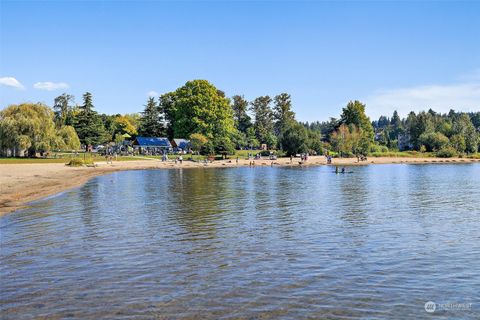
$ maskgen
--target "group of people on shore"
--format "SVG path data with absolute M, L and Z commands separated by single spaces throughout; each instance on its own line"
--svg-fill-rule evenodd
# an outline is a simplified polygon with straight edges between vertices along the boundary
M 302 163 L 308 160 L 309 156 L 309 155 L 305 153 L 306 154 L 301 153 L 303 154 L 300 154 L 300 158 Z M 290 163 L 293 163 L 293 160 L 294 156 L 292 155 L 290 155 Z

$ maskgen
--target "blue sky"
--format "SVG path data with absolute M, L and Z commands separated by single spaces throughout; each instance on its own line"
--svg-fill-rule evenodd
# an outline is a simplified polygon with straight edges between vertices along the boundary
M 376 1 L 364 2 L 222 1 L 172 2 L 164 1 L 0 1 L 0 106 L 26 101 L 52 103 L 55 96 L 65 92 L 75 95 L 77 103 L 81 103 L 81 95 L 86 91 L 92 92 L 97 111 L 108 113 L 128 113 L 141 111 L 149 92 L 164 93 L 175 89 L 191 79 L 207 79 L 228 95 L 243 94 L 248 100 L 260 95 L 274 95 L 284 91 L 291 94 L 298 119 L 303 121 L 322 120 L 339 115 L 343 106 L 350 100 L 359 99 L 367 104 L 367 112 L 373 119 L 398 109 L 403 116 L 410 110 L 435 109 L 443 112 L 453 108 L 467 111 L 480 109 L 480 2 L 380 2 Z

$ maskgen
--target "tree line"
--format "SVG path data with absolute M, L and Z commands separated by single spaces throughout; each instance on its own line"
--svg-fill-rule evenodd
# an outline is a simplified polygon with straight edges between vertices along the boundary
M 366 105 L 358 101 L 350 101 L 343 109 L 339 118 L 333 118 L 325 122 L 298 122 L 293 111 L 291 96 L 287 93 L 281 93 L 273 97 L 266 95 L 248 101 L 242 94 L 227 98 L 225 93 L 206 80 L 192 80 L 174 91 L 165 93 L 156 98 L 149 97 L 141 113 L 108 115 L 99 113 L 95 110 L 92 94 L 87 92 L 83 95 L 81 104 L 76 105 L 73 96 L 65 93 L 54 99 L 53 109 L 40 103 L 32 104 L 11 105 L 0 112 L 0 153 L 18 155 L 19 150 L 27 150 L 28 155 L 33 156 L 40 151 L 78 149 L 81 145 L 86 146 L 117 142 L 137 136 L 179 138 L 190 139 L 194 150 L 206 155 L 223 153 L 230 154 L 236 149 L 253 149 L 265 145 L 270 149 L 282 150 L 288 155 L 303 153 L 322 154 L 326 152 L 335 152 L 341 156 L 364 155 L 374 152 L 409 150 L 432 152 L 447 156 L 463 153 L 473 153 L 478 151 L 480 146 L 480 113 L 457 113 L 452 110 L 447 114 L 439 114 L 431 110 L 416 114 L 412 111 L 406 119 L 401 119 L 395 110 L 391 118 L 384 116 L 373 122 L 369 119 L 365 111 Z
M 440 114 L 431 109 L 420 113 L 410 112 L 406 118 L 401 119 L 395 111 L 391 119 L 383 116 L 373 123 L 378 133 L 378 143 L 391 149 L 408 150 L 414 150 L 424 152 L 436 152 L 443 156 L 452 156 L 458 154 L 465 154 L 476 153 L 480 148 L 480 112 L 470 113 L 456 112 L 453 110 L 446 114 Z
M 367 152 L 406 151 L 433 152 L 440 156 L 448 157 L 479 152 L 480 148 L 480 112 L 456 112 L 452 110 L 445 114 L 437 113 L 431 109 L 417 113 L 411 111 L 406 118 L 400 118 L 398 112 L 394 111 L 392 117 L 380 116 L 378 120 L 372 121 L 370 126 L 364 117 L 362 122 L 351 117 L 354 113 L 345 109 L 340 119 L 332 118 L 328 121 L 322 122 L 317 121 L 309 123 L 303 123 L 304 126 L 321 134 L 326 147 L 346 155 L 354 154 L 360 149 L 363 153 Z M 366 107 L 356 100 L 353 105 L 357 104 L 358 110 Z M 352 101 L 346 107 L 352 109 Z M 349 123 L 348 128 L 341 125 Z M 366 133 L 363 142 L 361 136 Z M 366 138 L 370 139 L 370 143 L 367 144 Z M 355 126 L 351 126 L 352 122 Z

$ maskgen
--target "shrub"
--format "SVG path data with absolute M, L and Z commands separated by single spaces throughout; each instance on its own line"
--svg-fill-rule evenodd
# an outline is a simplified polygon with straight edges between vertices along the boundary
M 372 153 L 377 153 L 381 152 L 380 150 L 380 146 L 376 144 L 371 144 L 369 148 L 369 152 Z
M 88 158 L 84 160 L 80 158 L 72 158 L 66 165 L 74 167 L 79 167 L 81 166 L 93 164 L 93 160 L 92 158 Z
M 370 153 L 384 153 L 389 152 L 389 151 L 388 147 L 384 145 L 372 144 L 369 149 L 370 149 Z
M 84 165 L 84 161 L 82 159 L 78 158 L 74 158 L 70 160 L 66 165 L 70 166 L 75 167 L 83 166 Z
M 439 157 L 444 158 L 448 158 L 453 157 L 457 155 L 456 151 L 453 147 L 449 146 L 444 147 L 435 153 L 438 158 Z
M 441 150 L 445 148 L 449 142 L 449 139 L 441 133 L 439 132 L 425 132 L 420 135 L 418 139 L 421 144 L 425 146 L 427 152 L 428 151 L 436 151 Z

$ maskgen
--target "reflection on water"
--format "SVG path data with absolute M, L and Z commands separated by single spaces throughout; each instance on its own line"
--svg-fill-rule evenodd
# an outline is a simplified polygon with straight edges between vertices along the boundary
M 382 165 L 353 168 L 353 174 L 335 175 L 329 167 L 307 168 L 269 168 L 197 169 L 119 172 L 96 178 L 80 188 L 36 203 L 30 208 L 1 218 L 0 314 L 3 319 L 39 318 L 130 318 L 289 318 L 426 318 L 424 303 L 430 300 L 439 303 L 472 303 L 472 310 L 436 311 L 435 317 L 478 318 L 480 311 L 480 165 Z

